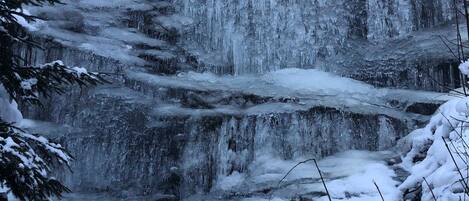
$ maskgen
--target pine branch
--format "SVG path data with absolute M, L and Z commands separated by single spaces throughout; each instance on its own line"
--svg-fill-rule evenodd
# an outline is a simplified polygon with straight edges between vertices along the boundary
M 60 197 L 62 193 L 71 191 L 54 178 L 48 178 L 52 169 L 51 165 L 56 164 L 60 164 L 68 166 L 72 156 L 62 147 L 58 144 L 50 141 L 43 137 L 28 133 L 16 127 L 11 123 L 6 122 L 0 119 L 0 180 L 2 184 L 6 185 L 15 196 L 17 198 L 23 201 L 30 200 L 45 200 L 52 196 Z
M 62 94 L 66 92 L 64 87 L 68 85 L 76 85 L 84 87 L 107 83 L 101 73 L 88 72 L 84 68 L 74 67 L 69 67 L 58 61 L 38 66 L 23 66 L 24 60 L 13 52 L 13 44 L 18 43 L 40 47 L 38 43 L 32 41 L 18 22 L 18 18 L 23 18 L 30 23 L 39 18 L 28 14 L 22 9 L 24 5 L 40 6 L 46 4 L 59 4 L 61 0 L 0 0 L 0 87 L 5 89 L 10 99 L 40 105 L 39 96 L 49 97 L 53 93 Z M 9 189 L 14 196 L 21 201 L 32 200 L 47 200 L 54 196 L 60 198 L 63 193 L 71 191 L 59 181 L 49 175 L 55 165 L 64 166 L 70 168 L 70 162 L 73 158 L 61 145 L 38 135 L 29 133 L 16 127 L 13 122 L 5 122 L 0 115 L 0 185 Z

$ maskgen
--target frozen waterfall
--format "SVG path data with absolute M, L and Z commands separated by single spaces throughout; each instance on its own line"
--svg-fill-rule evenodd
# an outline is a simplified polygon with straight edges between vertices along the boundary
M 238 75 L 257 73 L 264 73 L 284 68 L 329 68 L 329 64 L 344 59 L 359 59 L 357 58 L 343 58 L 350 40 L 358 40 L 374 42 L 381 42 L 389 39 L 406 36 L 413 31 L 436 26 L 446 23 L 452 19 L 452 13 L 450 7 L 450 1 L 444 0 L 429 1 L 423 0 L 367 0 L 337 0 L 333 1 L 325 0 L 300 1 L 290 0 L 230 0 L 226 1 L 214 0 L 201 1 L 195 0 L 173 0 L 177 7 L 183 15 L 191 17 L 194 21 L 194 25 L 183 38 L 183 42 L 187 43 L 189 47 L 194 46 L 196 54 L 202 54 L 202 62 L 206 62 L 208 66 L 231 66 L 233 74 Z M 338 69 L 325 69 L 331 71 Z
M 171 200 L 204 201 L 325 200 L 324 191 L 312 163 L 307 163 L 282 184 L 278 184 L 279 179 L 296 163 L 309 158 L 317 158 L 326 175 L 327 184 L 335 187 L 333 194 L 338 199 L 372 200 L 379 197 L 371 180 L 382 183 L 386 196 L 396 196 L 399 192 L 395 186 L 403 176 L 397 166 L 396 152 L 390 151 L 399 139 L 426 123 L 441 103 L 448 100 L 447 89 L 434 82 L 438 81 L 449 87 L 458 87 L 460 83 L 456 64 L 436 35 L 455 38 L 450 0 L 157 0 L 120 0 L 116 1 L 68 0 L 67 4 L 27 9 L 45 19 L 34 24 L 30 35 L 43 45 L 44 49 L 18 45 L 17 50 L 27 63 L 38 64 L 60 59 L 68 65 L 86 67 L 91 70 L 109 73 L 112 84 L 84 89 L 70 89 L 66 96 L 55 96 L 44 101 L 44 108 L 19 105 L 25 117 L 24 127 L 47 135 L 64 144 L 76 158 L 72 166 L 73 173 L 61 172 L 57 175 L 78 194 L 67 196 L 68 200 Z M 343 168 L 349 163 L 352 169 Z

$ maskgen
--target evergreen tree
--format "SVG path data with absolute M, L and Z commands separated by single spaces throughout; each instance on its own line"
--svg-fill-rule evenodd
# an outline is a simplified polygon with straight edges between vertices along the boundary
M 70 192 L 68 188 L 50 175 L 54 165 L 68 166 L 72 157 L 62 146 L 36 134 L 31 134 L 19 128 L 15 124 L 18 118 L 11 118 L 11 113 L 19 113 L 16 102 L 23 102 L 40 105 L 39 96 L 49 97 L 51 93 L 63 94 L 63 85 L 78 84 L 80 87 L 94 85 L 105 82 L 101 74 L 88 72 L 83 68 L 65 66 L 62 62 L 58 61 L 38 66 L 25 66 L 21 57 L 15 54 L 13 46 L 18 43 L 35 46 L 39 45 L 31 40 L 22 26 L 18 23 L 18 19 L 23 18 L 29 23 L 37 19 L 23 11 L 23 6 L 41 6 L 45 4 L 59 4 L 61 0 L 0 0 L 0 187 L 7 189 L 17 198 L 23 201 L 30 200 L 46 200 L 53 196 L 60 197 L 63 192 Z

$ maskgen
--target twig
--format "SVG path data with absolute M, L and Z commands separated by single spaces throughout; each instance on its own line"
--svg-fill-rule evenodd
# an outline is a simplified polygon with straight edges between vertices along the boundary
M 445 146 L 447 149 L 447 150 L 450 155 L 453 162 L 454 163 L 457 170 L 462 180 L 461 183 L 462 181 L 463 187 L 464 189 L 466 194 L 469 193 L 469 188 L 460 169 L 458 166 L 456 161 L 446 141 L 444 137 L 442 137 L 443 140 L 445 144 Z
M 437 201 L 437 199 L 433 191 L 433 190 L 429 184 L 425 177 L 423 177 L 424 182 L 425 182 L 429 189 L 431 193 L 434 200 L 435 201 Z
M 469 121 L 462 120 L 454 117 L 452 116 L 449 117 L 460 122 L 465 123 L 469 123 Z
M 458 51 L 459 61 L 465 61 L 465 58 L 464 49 L 462 46 L 462 40 L 459 23 L 459 19 L 457 11 L 458 10 L 456 0 L 453 0 L 453 4 L 455 11 L 456 28 L 457 34 L 458 46 Z M 466 97 L 467 97 L 466 84 L 466 77 L 461 72 L 460 75 L 462 83 L 463 90 Z M 468 28 L 469 30 L 469 27 Z M 469 35 L 469 32 L 468 33 Z
M 449 46 L 445 41 L 441 35 L 439 35 L 439 37 L 440 39 L 449 51 L 456 59 L 459 59 L 457 55 L 456 57 L 456 55 L 451 48 L 450 46 L 449 48 Z
M 451 121 L 445 116 L 443 112 L 440 112 L 443 117 L 448 121 L 448 123 L 451 127 L 458 135 L 461 139 L 463 143 L 463 145 L 467 148 L 469 148 L 469 146 L 464 139 L 462 133 L 459 133 L 456 128 L 452 125 Z
M 469 12 L 468 7 L 467 0 L 463 0 L 464 10 L 464 15 L 463 15 L 465 19 L 466 23 L 467 35 L 468 33 L 468 40 L 469 38 L 469 20 L 466 18 L 469 16 Z
M 458 46 L 458 44 L 457 43 L 453 42 L 449 39 L 448 38 L 443 36 L 446 40 L 447 42 L 453 45 Z M 463 44 L 459 44 L 461 46 L 465 48 L 469 48 L 469 46 L 467 46 Z
M 466 178 L 469 177 L 469 166 L 467 163 L 466 166 Z M 464 194 L 464 201 L 466 201 L 466 194 Z M 466 161 L 468 159 L 466 154 Z
M 304 161 L 302 161 L 298 163 L 289 170 L 279 182 L 278 181 L 277 188 L 281 187 L 280 186 L 280 185 L 291 172 L 300 165 L 311 161 L 314 161 L 315 165 L 317 169 L 323 185 L 324 187 L 329 200 L 330 201 L 332 201 L 330 194 L 328 190 L 321 172 L 316 160 L 317 159 L 308 159 Z
M 329 200 L 330 201 L 332 201 L 331 197 L 325 182 L 320 169 L 318 165 L 316 160 L 314 158 L 313 160 L 317 169 L 323 185 L 324 187 Z
M 456 0 L 453 0 L 453 5 L 455 13 L 456 30 L 457 36 L 457 40 L 458 46 L 457 44 L 458 50 L 458 56 L 459 61 L 465 60 L 464 59 L 464 50 L 460 48 L 460 43 L 461 45 L 462 39 L 460 29 L 459 20 L 457 4 Z M 462 52 L 462 56 L 461 54 Z
M 316 159 L 307 159 L 309 160 L 302 161 L 298 163 L 289 170 L 279 182 L 278 181 L 277 187 L 280 187 L 281 181 L 282 183 L 284 179 L 297 167 L 302 164 L 315 160 Z
M 456 94 L 464 95 L 465 98 L 465 93 L 455 90 L 447 86 L 446 86 L 442 83 L 441 83 L 438 81 L 432 76 L 431 76 L 429 72 L 426 72 L 427 76 L 434 82 L 438 85 L 444 88 L 445 89 L 449 90 L 451 92 L 458 93 Z
M 382 201 L 385 201 L 382 193 L 380 189 L 379 188 L 379 187 L 375 181 L 373 181 L 374 184 L 378 191 Z
M 464 164 L 468 165 L 468 163 L 463 159 L 464 158 L 460 155 L 463 154 L 467 155 L 467 149 L 464 149 L 465 152 L 461 151 L 460 149 L 456 147 L 452 141 L 450 141 L 450 142 L 452 146 L 455 151 L 455 152 L 464 163 Z

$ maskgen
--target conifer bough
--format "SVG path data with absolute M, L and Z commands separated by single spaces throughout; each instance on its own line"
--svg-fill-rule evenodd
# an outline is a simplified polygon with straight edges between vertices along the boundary
M 23 18 L 28 22 L 34 21 L 38 18 L 24 11 L 24 6 L 41 6 L 45 4 L 61 4 L 60 0 L 0 0 L 0 99 L 8 98 L 8 102 L 23 102 L 37 105 L 41 105 L 39 96 L 49 97 L 53 93 L 61 94 L 65 92 L 63 86 L 75 84 L 81 87 L 99 84 L 106 82 L 99 73 L 88 72 L 85 68 L 65 66 L 60 60 L 38 66 L 27 66 L 22 58 L 14 53 L 14 45 L 19 43 L 40 48 L 39 44 L 32 41 L 25 30 L 17 20 Z M 2 111 L 0 111 L 0 188 L 6 189 L 18 199 L 24 201 L 31 200 L 47 200 L 51 197 L 61 197 L 62 193 L 71 191 L 55 178 L 50 176 L 55 165 L 68 167 L 72 157 L 61 145 L 39 135 L 29 133 L 17 127 L 15 123 L 2 116 Z M 17 110 L 16 104 L 12 104 L 15 110 Z

